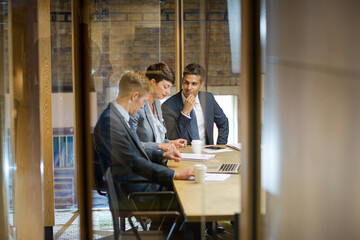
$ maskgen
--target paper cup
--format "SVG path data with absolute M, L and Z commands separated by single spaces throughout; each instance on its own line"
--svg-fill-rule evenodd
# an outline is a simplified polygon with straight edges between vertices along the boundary
M 203 183 L 205 182 L 206 170 L 207 169 L 206 165 L 202 164 L 195 164 L 194 166 L 195 178 L 195 182 L 198 183 Z
M 197 154 L 201 154 L 201 150 L 202 146 L 201 140 L 193 140 L 191 141 L 192 149 L 193 153 Z

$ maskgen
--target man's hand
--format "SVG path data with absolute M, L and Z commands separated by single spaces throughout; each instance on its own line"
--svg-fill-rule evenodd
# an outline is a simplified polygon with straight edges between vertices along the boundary
M 176 162 L 180 162 L 182 159 L 182 157 L 180 153 L 172 143 L 171 146 L 164 152 L 163 157 L 164 159 L 168 159 L 173 160 Z
M 196 101 L 195 100 L 195 96 L 192 94 L 190 94 L 187 98 L 184 103 L 184 107 L 182 111 L 183 114 L 188 115 L 189 115 L 192 110 L 194 106 Z
M 190 168 L 184 171 L 180 171 L 182 172 L 175 171 L 175 174 L 174 179 L 177 180 L 185 180 L 192 176 L 194 176 L 194 169 L 192 168 Z
M 170 141 L 170 143 L 175 144 L 175 145 L 177 148 L 184 149 L 187 145 L 187 140 L 185 139 L 180 139 L 182 138 Z

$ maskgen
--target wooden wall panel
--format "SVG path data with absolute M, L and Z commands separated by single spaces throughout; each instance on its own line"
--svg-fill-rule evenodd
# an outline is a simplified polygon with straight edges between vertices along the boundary
M 38 16 L 39 30 L 38 34 L 39 38 L 38 40 L 39 48 L 39 71 L 40 93 L 40 107 L 41 129 L 41 136 L 42 156 L 44 168 L 43 176 L 44 196 L 44 216 L 45 226 L 54 226 L 55 222 L 54 217 L 54 195 L 53 172 L 53 161 L 52 154 L 53 156 L 52 141 L 52 116 L 51 93 L 51 43 L 50 20 L 50 1 L 46 0 L 38 0 Z
M 176 83 L 176 92 L 178 92 L 182 89 L 180 88 L 181 82 L 182 73 L 184 66 L 184 22 L 183 15 L 184 17 L 183 10 L 183 1 L 181 0 L 176 0 L 175 3 L 175 19 L 179 19 L 176 21 L 175 42 L 175 74 L 176 80 L 175 85 Z
M 259 170 L 260 162 L 260 135 L 261 131 L 260 104 L 261 100 L 260 87 L 260 73 L 259 68 L 260 64 L 259 51 L 259 0 L 243 0 L 241 4 L 242 33 L 241 34 L 242 39 L 241 66 L 242 71 L 241 82 L 240 116 L 244 116 L 239 123 L 240 137 L 240 142 L 242 142 L 242 165 L 241 170 L 242 178 L 241 195 L 242 193 L 241 208 L 242 210 L 240 220 L 240 238 L 244 240 L 253 239 L 257 239 L 257 231 L 260 208 L 259 200 L 260 198 L 260 181 L 260 174 Z
M 92 239 L 92 199 L 91 190 L 93 187 L 93 168 L 90 159 L 93 159 L 92 152 L 92 142 L 90 134 L 90 107 L 89 109 L 90 75 L 91 70 L 90 66 L 91 60 L 89 29 L 89 0 L 83 0 L 79 1 L 72 1 L 72 29 L 73 33 L 72 37 L 73 61 L 73 82 L 75 127 L 74 138 L 74 153 L 77 167 L 76 171 L 77 175 L 78 201 L 80 216 L 80 238 L 83 240 Z
M 13 73 L 14 77 L 15 107 L 16 112 L 15 125 L 15 157 L 16 165 L 14 203 L 14 215 L 16 231 L 16 239 L 41 240 L 44 238 L 43 218 L 42 191 L 40 130 L 39 91 L 38 66 L 37 19 L 37 2 L 33 0 L 28 1 L 16 0 L 11 2 L 12 22 L 12 55 Z

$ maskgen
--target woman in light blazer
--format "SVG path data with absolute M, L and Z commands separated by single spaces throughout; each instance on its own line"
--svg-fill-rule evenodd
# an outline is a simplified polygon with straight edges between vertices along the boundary
M 178 148 L 183 148 L 187 145 L 187 141 L 184 139 L 178 139 L 170 141 L 166 137 L 166 129 L 163 123 L 162 113 L 160 99 L 164 99 L 170 92 L 170 89 L 175 82 L 175 78 L 173 70 L 169 66 L 161 62 L 159 63 L 150 65 L 147 69 L 146 74 L 153 86 L 153 92 L 150 96 L 143 109 L 140 109 L 135 115 L 131 116 L 130 122 L 131 128 L 134 132 L 136 132 L 145 149 L 160 150 L 166 151 L 173 143 Z

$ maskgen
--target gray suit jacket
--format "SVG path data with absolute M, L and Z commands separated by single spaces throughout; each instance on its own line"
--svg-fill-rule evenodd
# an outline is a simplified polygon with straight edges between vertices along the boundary
M 114 175 L 120 176 L 120 180 L 144 179 L 148 179 L 153 183 L 135 184 L 128 184 L 125 186 L 128 193 L 142 191 L 154 191 L 158 189 L 159 184 L 167 187 L 171 187 L 174 171 L 162 165 L 161 166 L 163 151 L 149 151 L 149 156 L 144 150 L 139 140 L 136 135 L 132 133 L 123 117 L 111 102 L 108 107 L 101 113 L 94 129 L 94 147 L 99 161 L 103 169 L 111 166 Z
M 154 129 L 155 127 L 154 123 L 151 119 L 150 116 L 154 114 L 147 108 L 145 107 L 141 109 L 135 114 L 130 118 L 130 125 L 132 129 L 136 132 L 143 146 L 147 151 L 149 149 L 154 150 L 158 150 L 158 144 L 155 140 L 155 133 Z M 162 112 L 161 108 L 161 104 L 159 100 L 157 98 L 154 102 L 154 106 L 157 117 L 162 124 L 163 121 Z M 164 143 L 167 143 L 171 141 L 165 138 Z M 147 101 L 146 104 L 148 104 Z

